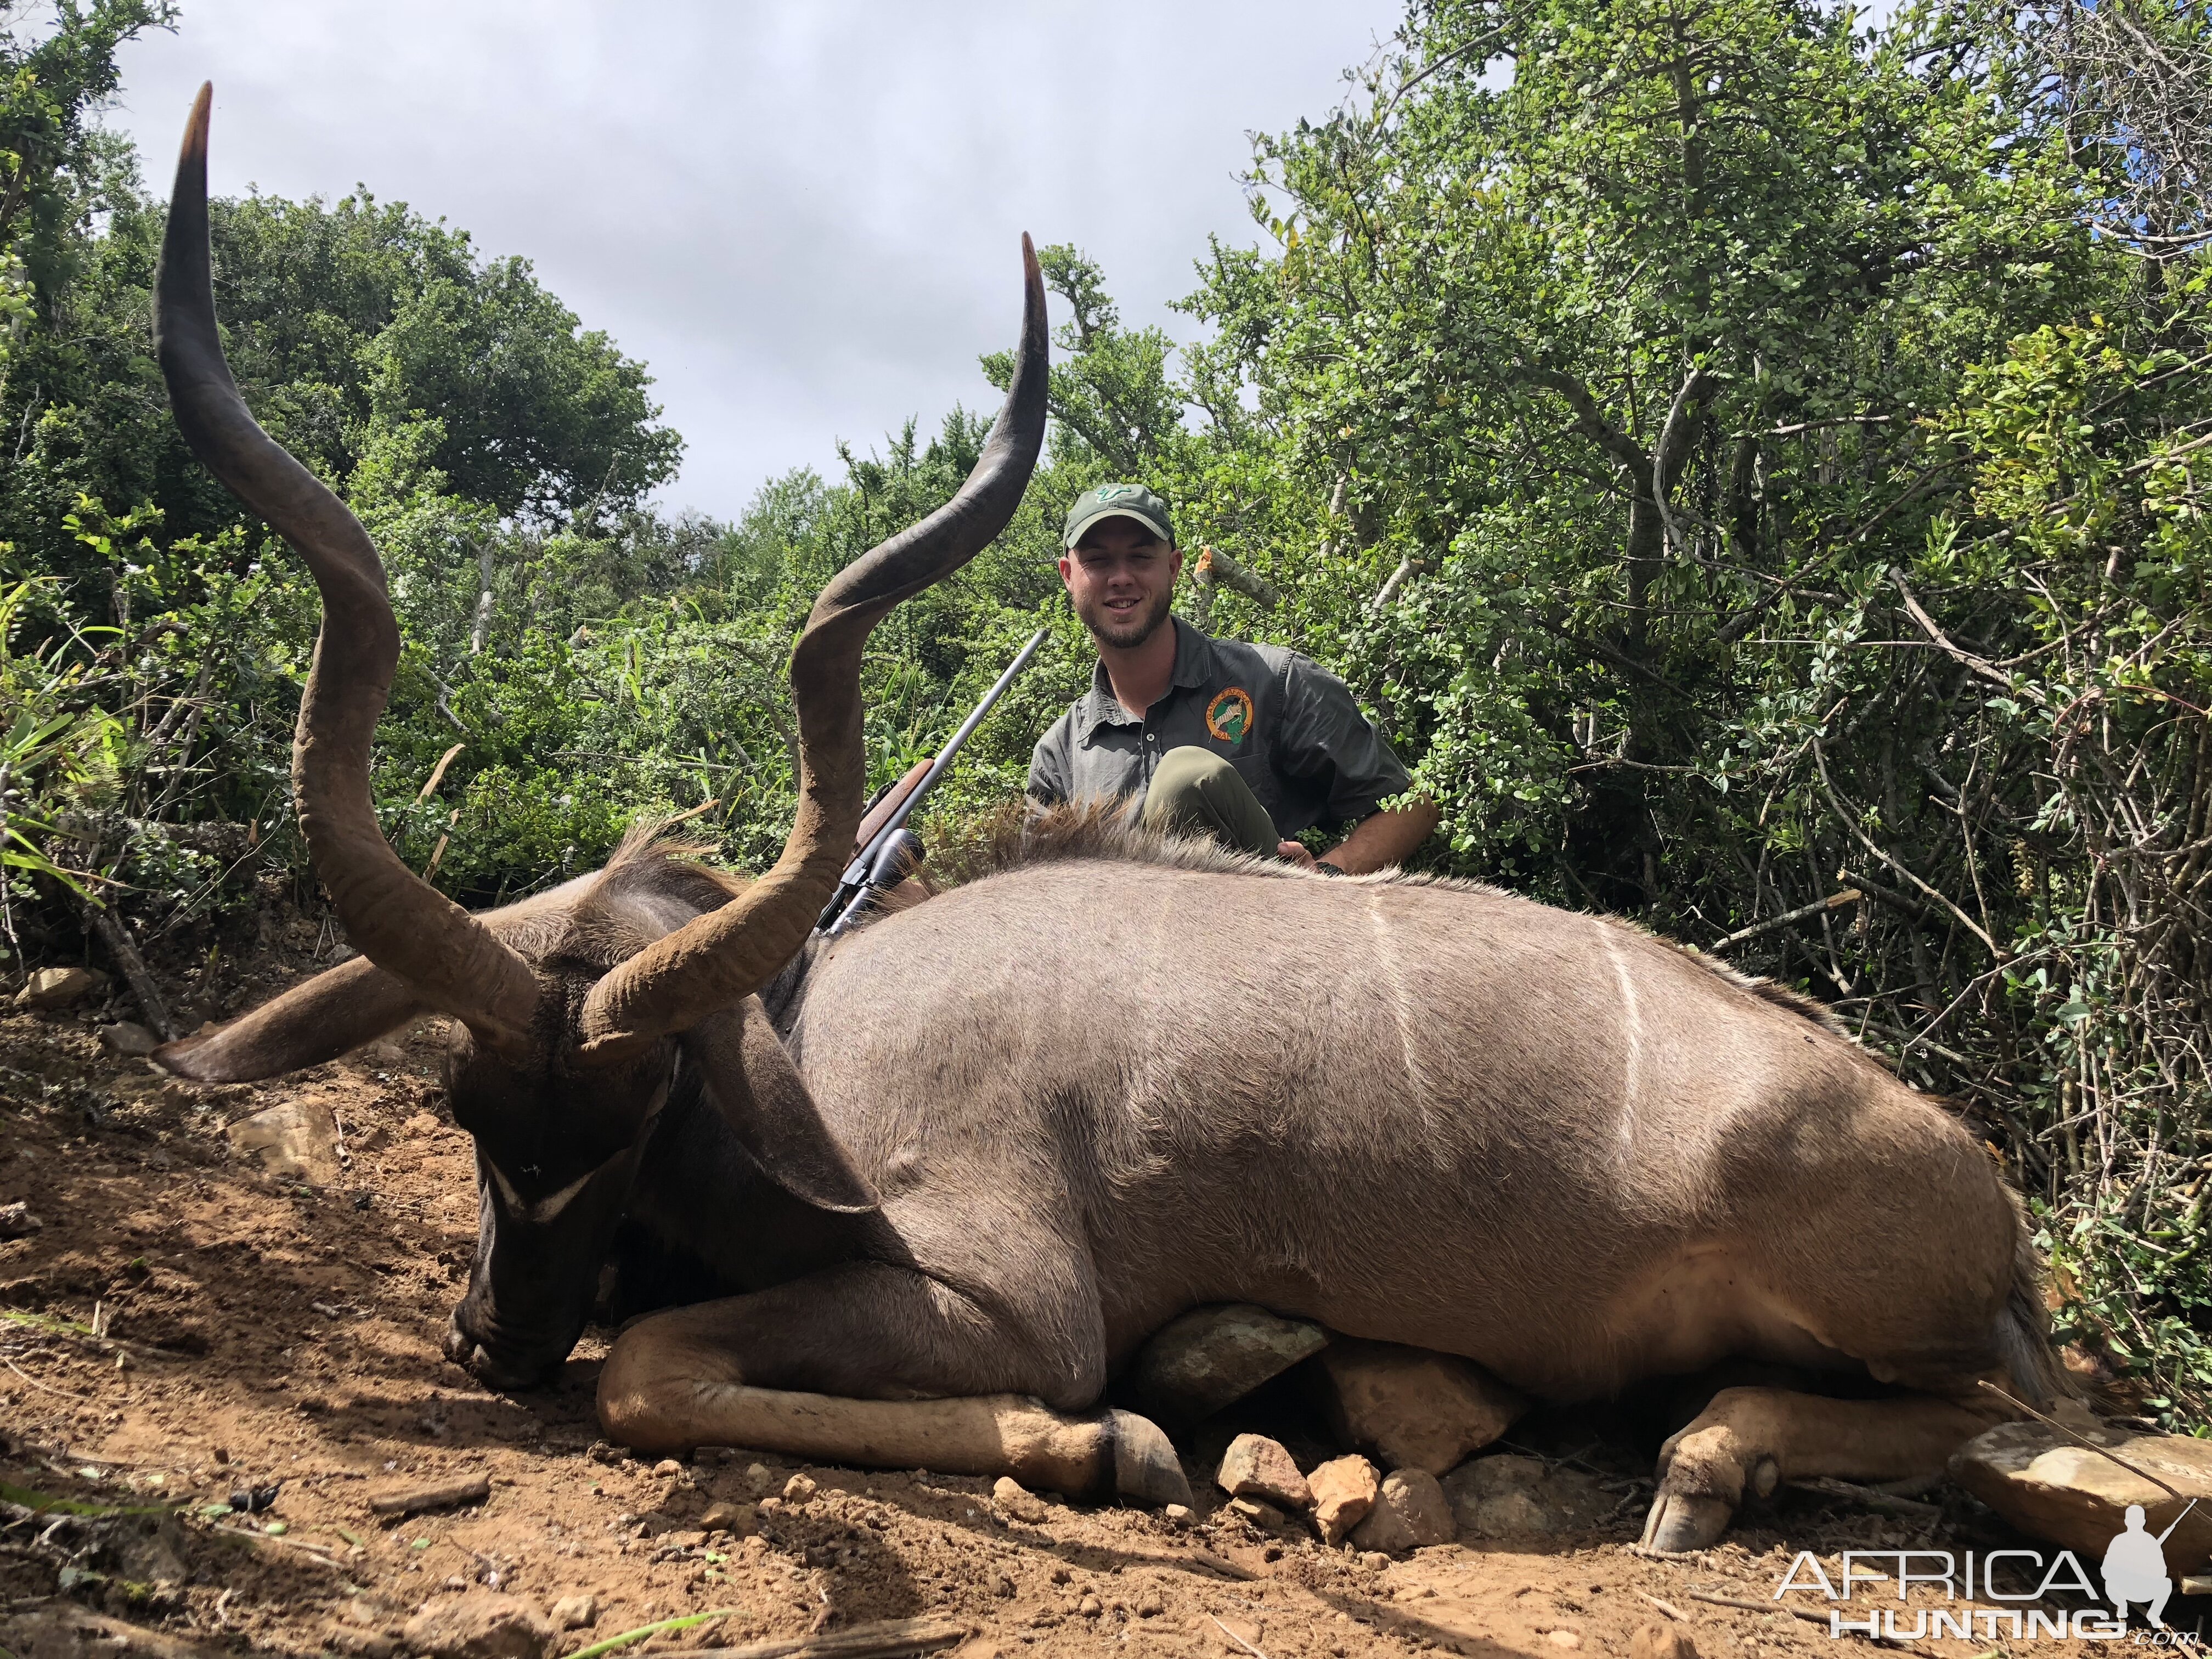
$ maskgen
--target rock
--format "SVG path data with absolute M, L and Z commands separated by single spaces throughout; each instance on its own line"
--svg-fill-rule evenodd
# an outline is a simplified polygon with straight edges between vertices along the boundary
M 2205 1499 L 2185 1518 L 2164 1547 L 2166 1560 L 2176 1564 L 2202 1561 L 2212 1552 L 2212 1441 L 2136 1431 L 2087 1419 L 2075 1431 L 2160 1478 L 2183 1495 L 2179 1498 L 2039 1423 L 2015 1422 L 1989 1430 L 1953 1455 L 1948 1470 L 1958 1483 L 2020 1529 L 2099 1560 L 2113 1538 L 2124 1529 L 2126 1508 L 2137 1504 L 2145 1509 L 2147 1531 L 2162 1533 L 2192 1498 Z
M 185 1584 L 191 1576 L 181 1555 L 186 1546 L 183 1528 L 173 1513 L 158 1518 L 146 1517 L 134 1528 L 125 1528 L 115 1547 L 118 1570 L 126 1581 L 155 1585 Z
M 804 1505 L 814 1497 L 817 1490 L 817 1484 L 809 1477 L 803 1474 L 791 1475 L 781 1490 L 784 1501 L 794 1505 Z
M 1228 1510 L 1259 1528 L 1270 1531 L 1279 1529 L 1285 1524 L 1286 1517 L 1282 1510 L 1273 1504 L 1255 1498 L 1236 1498 L 1225 1506 Z
M 589 1592 L 563 1597 L 555 1601 L 550 1610 L 551 1621 L 562 1631 L 569 1631 L 588 1628 L 596 1623 L 599 1609 L 596 1595 Z
M 1002 1512 L 1025 1523 L 1036 1524 L 1046 1519 L 1047 1509 L 1045 1504 L 1010 1477 L 1001 1476 L 994 1483 L 993 1488 L 993 1502 Z
M 1527 1409 L 1527 1401 L 1464 1358 L 1396 1345 L 1340 1339 L 1322 1352 L 1316 1362 L 1322 1403 L 1342 1442 L 1374 1454 L 1386 1468 L 1417 1468 L 1437 1477 L 1498 1437 Z
M 1164 1506 L 1160 1512 L 1162 1518 L 1169 1526 L 1180 1529 L 1191 1526 L 1195 1519 L 1194 1511 L 1188 1506 L 1181 1504 L 1170 1504 Z
M 398 1640 L 380 1632 L 354 1628 L 333 1620 L 325 1630 L 325 1647 L 352 1659 L 397 1659 L 399 1650 Z
M 33 1011 L 51 1011 L 66 1007 L 107 984 L 107 975 L 100 971 L 76 967 L 43 969 L 34 971 L 14 1000 L 16 1006 Z
M 1302 1476 L 1287 1450 L 1277 1441 L 1255 1434 L 1243 1432 L 1231 1440 L 1218 1472 L 1217 1483 L 1233 1497 L 1258 1499 L 1289 1510 L 1304 1510 L 1314 1501 L 1307 1480 Z
M 1373 1508 L 1350 1534 L 1352 1543 L 1361 1551 L 1399 1554 L 1425 1547 L 1450 1542 L 1455 1534 L 1451 1510 L 1435 1476 L 1416 1468 L 1395 1470 L 1382 1480 Z
M 726 1533 L 739 1537 L 751 1536 L 759 1530 L 758 1510 L 752 1504 L 719 1501 L 711 1505 L 700 1518 L 700 1528 L 707 1534 Z
M 1495 1454 L 1472 1459 L 1444 1478 L 1442 1486 L 1461 1535 L 1489 1538 L 1571 1534 L 1593 1528 L 1616 1505 L 1617 1496 L 1603 1492 L 1595 1477 L 1564 1468 L 1553 1468 L 1538 1458 L 1509 1454 Z
M 1312 1495 L 1315 1526 L 1323 1541 L 1333 1546 L 1341 1541 L 1373 1507 L 1380 1490 L 1379 1471 L 1365 1457 L 1355 1455 L 1337 1458 L 1317 1467 L 1306 1478 Z
M 41 1219 L 30 1211 L 27 1201 L 20 1200 L 0 1206 L 0 1240 L 11 1240 L 23 1237 L 40 1230 L 44 1224 Z
M 152 1054 L 161 1042 L 148 1028 L 132 1022 L 124 1021 L 99 1026 L 96 1032 L 100 1041 L 111 1052 L 122 1057 L 143 1057 Z
M 335 1186 L 341 1177 L 338 1129 L 331 1107 L 321 1102 L 292 1101 L 268 1109 L 229 1125 L 226 1134 L 235 1154 L 258 1160 L 264 1171 L 276 1177 L 320 1187 Z
M 1688 1629 L 1670 1622 L 1654 1621 L 1639 1626 L 1631 1636 L 1627 1659 L 1699 1659 L 1698 1648 Z
M 555 1641 L 555 1627 L 536 1608 L 519 1598 L 499 1592 L 476 1590 L 428 1605 L 405 1625 L 401 1638 L 407 1651 L 441 1659 L 541 1659 Z
M 1310 1322 L 1282 1318 L 1250 1304 L 1205 1305 L 1182 1315 L 1153 1334 L 1140 1351 L 1130 1379 L 1141 1410 L 1170 1430 L 1184 1428 L 1229 1405 L 1328 1345 L 1328 1333 Z
M 671 1478 L 680 1476 L 684 1472 L 684 1465 L 675 1458 L 662 1459 L 654 1465 L 652 1472 L 656 1477 Z
M 1547 1644 L 1566 1650 L 1577 1650 L 1583 1646 L 1583 1638 L 1578 1632 L 1562 1627 L 1553 1629 L 1546 1633 L 1545 1639 Z

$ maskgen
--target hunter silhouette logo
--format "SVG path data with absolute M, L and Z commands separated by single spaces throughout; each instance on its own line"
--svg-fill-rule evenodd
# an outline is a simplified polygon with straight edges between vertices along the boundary
M 1236 745 L 1249 732 L 1254 717 L 1254 704 L 1250 695 L 1243 689 L 1232 687 L 1217 695 L 1206 709 L 1205 719 L 1208 732 L 1217 738 Z
M 2161 1534 L 2149 1535 L 2145 1528 L 2145 1510 L 2141 1505 L 2129 1505 L 2124 1513 L 2124 1530 L 2112 1539 L 2102 1559 L 2101 1574 L 2107 1597 L 2119 1620 L 2126 1620 L 2130 1602 L 2145 1602 L 2145 1616 L 2153 1626 L 2166 1629 L 2161 1613 L 2173 1587 L 2164 1558 L 2163 1546 L 2197 1501 L 2193 1499 Z
M 1899 1643 L 1929 1636 L 1989 1643 L 2002 1638 L 2115 1641 L 2129 1639 L 2129 1608 L 2138 1606 L 2151 1630 L 2134 1632 L 2135 1642 L 2202 1650 L 2197 1637 L 2169 1629 L 2161 1614 L 2175 1587 L 2165 1556 L 2165 1544 L 2199 1500 L 2192 1498 L 2162 1533 L 2148 1533 L 2142 1505 L 2125 1509 L 2124 1530 L 2112 1539 L 2100 1561 L 2104 1606 L 2052 1606 L 2053 1592 L 2067 1592 L 2094 1603 L 2099 1593 L 2083 1561 L 2071 1550 L 2001 1549 L 1960 1553 L 1936 1549 L 1844 1551 L 1835 1578 L 1811 1551 L 1800 1551 L 1776 1587 L 1771 1599 L 1786 1606 L 1791 1595 L 1811 1593 L 1826 1601 L 1829 1634 Z M 1914 1586 L 1933 1592 L 1935 1600 L 1908 1605 Z

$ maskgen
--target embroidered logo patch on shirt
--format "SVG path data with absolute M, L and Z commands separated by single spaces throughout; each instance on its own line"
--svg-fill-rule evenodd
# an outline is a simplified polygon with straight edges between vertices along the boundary
M 1250 695 L 1241 688 L 1233 687 L 1218 693 L 1206 708 L 1205 719 L 1207 730 L 1216 738 L 1233 744 L 1240 742 L 1250 731 L 1254 716 L 1254 703 Z

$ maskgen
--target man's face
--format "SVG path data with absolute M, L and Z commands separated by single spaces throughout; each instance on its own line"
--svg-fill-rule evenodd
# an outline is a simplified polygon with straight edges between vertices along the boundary
M 1077 615 L 1101 645 L 1125 650 L 1145 643 L 1168 618 L 1182 555 L 1133 519 L 1116 516 L 1102 520 L 1085 531 L 1076 547 L 1060 558 L 1059 568 Z

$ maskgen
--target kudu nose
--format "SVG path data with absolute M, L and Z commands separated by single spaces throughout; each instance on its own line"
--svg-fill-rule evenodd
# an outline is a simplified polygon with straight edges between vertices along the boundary
M 531 1388 L 544 1380 L 551 1365 L 520 1360 L 509 1361 L 498 1358 L 462 1325 L 458 1311 L 449 1317 L 449 1327 L 441 1345 L 445 1356 L 490 1389 L 507 1390 Z

